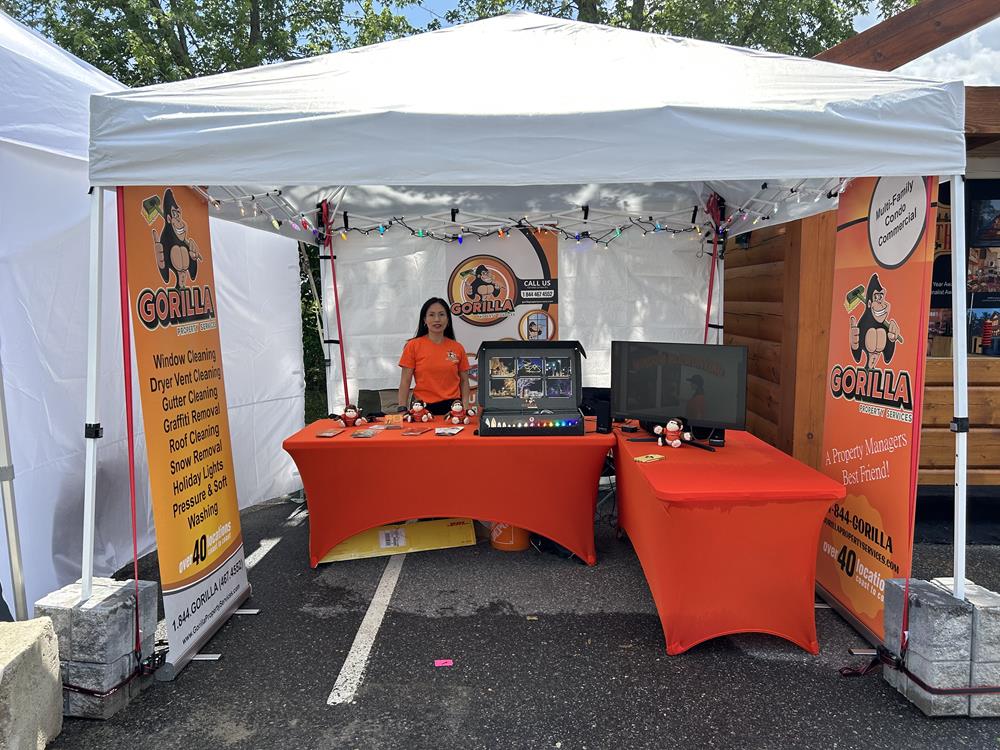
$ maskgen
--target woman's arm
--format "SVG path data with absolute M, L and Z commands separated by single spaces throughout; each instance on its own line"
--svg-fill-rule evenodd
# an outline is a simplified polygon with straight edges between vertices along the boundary
M 468 409 L 472 406 L 471 401 L 471 395 L 468 371 L 459 372 L 460 380 L 461 396 L 463 405 Z
M 409 404 L 409 394 L 413 373 L 413 368 L 402 367 L 400 382 L 397 399 L 399 407 L 407 408 Z

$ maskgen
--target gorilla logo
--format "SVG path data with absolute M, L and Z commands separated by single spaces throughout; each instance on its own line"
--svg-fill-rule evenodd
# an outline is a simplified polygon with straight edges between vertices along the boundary
M 175 278 L 175 288 L 179 290 L 187 287 L 189 282 L 197 277 L 198 263 L 202 258 L 195 240 L 188 236 L 188 227 L 183 218 L 181 208 L 174 198 L 172 190 L 168 188 L 164 194 L 163 205 L 164 229 L 158 238 L 155 229 L 151 230 L 157 266 L 164 283 L 168 283 L 172 271 Z
M 903 344 L 903 339 L 899 327 L 895 319 L 889 319 L 890 305 L 886 298 L 886 291 L 879 281 L 878 274 L 874 273 L 868 284 L 865 299 L 866 309 L 859 322 L 852 314 L 850 321 L 850 342 L 851 352 L 855 362 L 860 364 L 863 352 L 866 356 L 865 369 L 876 368 L 880 355 L 887 365 L 893 359 L 896 343 Z

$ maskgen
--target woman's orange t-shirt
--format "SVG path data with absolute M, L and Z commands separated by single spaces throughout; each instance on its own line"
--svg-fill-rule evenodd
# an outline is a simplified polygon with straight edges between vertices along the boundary
M 461 398 L 460 373 L 467 372 L 470 368 L 466 353 L 461 344 L 454 340 L 445 337 L 440 344 L 434 344 L 427 335 L 407 341 L 399 362 L 400 367 L 411 368 L 414 372 L 415 383 L 413 396 L 427 403 Z

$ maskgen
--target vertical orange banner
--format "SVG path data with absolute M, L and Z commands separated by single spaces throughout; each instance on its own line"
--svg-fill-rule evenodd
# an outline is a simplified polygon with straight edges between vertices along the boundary
M 217 319 L 212 254 L 207 205 L 203 197 L 186 187 L 127 187 L 122 190 L 128 278 L 139 386 L 144 423 L 161 581 L 170 650 L 167 663 L 178 669 L 234 610 L 249 589 L 244 562 Z
M 883 640 L 884 580 L 910 576 L 913 532 L 910 508 L 915 496 L 936 214 L 937 178 L 904 177 L 856 179 L 840 198 L 829 350 L 823 444 L 823 471 L 846 485 L 846 500 L 831 507 L 824 522 L 818 553 L 817 580 L 823 590 L 876 639 Z

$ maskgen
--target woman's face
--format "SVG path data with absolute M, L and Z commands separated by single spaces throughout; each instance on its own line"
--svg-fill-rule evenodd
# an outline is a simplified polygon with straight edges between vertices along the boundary
M 439 303 L 434 303 L 428 309 L 425 315 L 424 321 L 427 326 L 428 330 L 438 333 L 443 333 L 447 327 L 448 319 L 448 315 L 446 309 Z

